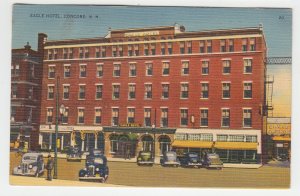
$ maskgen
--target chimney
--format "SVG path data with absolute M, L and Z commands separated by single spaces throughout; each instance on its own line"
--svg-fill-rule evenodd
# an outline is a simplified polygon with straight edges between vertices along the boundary
M 40 55 L 43 56 L 44 50 L 44 46 L 47 40 L 47 35 L 43 33 L 38 33 L 38 50 L 37 50 Z

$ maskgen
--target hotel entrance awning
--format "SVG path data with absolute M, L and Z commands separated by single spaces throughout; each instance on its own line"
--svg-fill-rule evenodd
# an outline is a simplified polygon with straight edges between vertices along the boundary
M 258 143 L 248 142 L 216 142 L 214 146 L 216 149 L 220 149 L 235 150 L 257 150 Z
M 213 142 L 205 141 L 190 141 L 182 140 L 184 141 L 180 140 L 176 140 L 172 143 L 172 147 L 176 147 L 189 148 L 212 148 Z

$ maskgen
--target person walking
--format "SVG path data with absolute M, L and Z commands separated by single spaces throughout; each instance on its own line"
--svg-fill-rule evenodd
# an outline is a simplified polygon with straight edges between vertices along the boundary
M 47 166 L 46 164 L 47 174 L 47 180 L 51 181 L 52 179 L 52 171 L 54 163 L 53 159 L 49 153 L 48 157 Z

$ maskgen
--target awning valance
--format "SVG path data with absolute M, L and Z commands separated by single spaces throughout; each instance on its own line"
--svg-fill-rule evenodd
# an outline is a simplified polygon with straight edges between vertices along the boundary
M 237 150 L 257 150 L 258 143 L 250 142 L 216 142 L 214 146 L 216 149 L 220 149 Z
M 289 136 L 273 136 L 272 139 L 274 141 L 286 141 L 290 142 L 291 141 L 291 137 Z
M 172 147 L 177 147 L 194 148 L 212 148 L 213 142 L 205 141 L 194 141 L 180 140 L 176 140 L 172 143 Z

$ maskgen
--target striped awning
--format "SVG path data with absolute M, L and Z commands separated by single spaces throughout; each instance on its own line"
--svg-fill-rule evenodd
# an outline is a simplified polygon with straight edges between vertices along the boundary
M 213 142 L 205 141 L 192 141 L 180 140 L 176 140 L 172 143 L 172 147 L 194 148 L 212 148 Z
M 289 136 L 273 136 L 272 139 L 274 141 L 286 141 L 290 142 L 291 141 L 291 137 Z
M 216 142 L 214 146 L 216 149 L 220 149 L 235 150 L 257 150 L 258 143 L 250 142 Z

